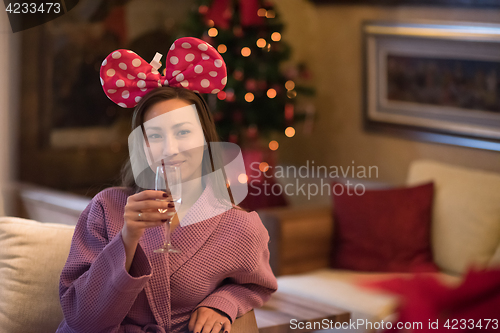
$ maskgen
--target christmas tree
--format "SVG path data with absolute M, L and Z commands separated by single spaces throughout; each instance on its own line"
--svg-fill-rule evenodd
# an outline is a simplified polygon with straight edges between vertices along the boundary
M 305 112 L 296 109 L 297 96 L 312 95 L 314 90 L 298 82 L 306 81 L 310 76 L 305 64 L 286 68 L 279 67 L 290 58 L 291 50 L 288 44 L 282 40 L 281 34 L 284 28 L 279 15 L 271 2 L 256 0 L 198 0 L 185 26 L 186 35 L 197 37 L 214 46 L 223 57 L 227 65 L 228 77 L 226 88 L 217 94 L 206 96 L 214 117 L 218 131 L 222 140 L 236 143 L 248 147 L 262 139 L 266 138 L 271 150 L 277 149 L 279 144 L 276 140 L 269 142 L 269 138 L 272 133 L 282 133 L 289 137 L 296 133 L 292 123 L 305 117 Z M 310 116 L 311 106 L 307 110 Z

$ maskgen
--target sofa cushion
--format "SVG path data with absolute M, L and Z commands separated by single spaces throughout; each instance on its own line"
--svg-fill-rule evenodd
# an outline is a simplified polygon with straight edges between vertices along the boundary
M 54 332 L 63 318 L 58 295 L 59 276 L 68 256 L 74 227 L 62 224 L 43 223 L 19 218 L 7 217 L 0 217 L 0 327 L 3 332 L 16 333 L 36 332 L 37 333 Z
M 432 252 L 430 246 L 430 228 L 432 212 L 433 184 L 431 183 L 410 188 L 400 188 L 376 190 L 365 190 L 363 194 L 359 188 L 357 194 L 350 188 L 334 182 L 332 190 L 334 203 L 334 217 L 335 225 L 332 264 L 334 268 L 373 272 L 398 272 L 429 271 L 434 272 L 438 270 L 432 260 Z
M 499 264 L 500 255 L 494 256 L 500 244 L 500 174 L 464 168 L 427 160 L 419 160 L 411 164 L 407 181 L 408 184 L 416 184 L 429 181 L 433 181 L 435 185 L 435 193 L 431 236 L 435 262 L 443 270 L 452 274 L 463 274 L 470 265 L 483 266 Z

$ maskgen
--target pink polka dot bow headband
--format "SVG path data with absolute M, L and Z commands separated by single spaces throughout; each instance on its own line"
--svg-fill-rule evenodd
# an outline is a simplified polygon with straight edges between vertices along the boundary
M 227 75 L 226 66 L 221 55 L 209 44 L 199 39 L 191 37 L 184 37 L 176 40 L 171 46 L 166 58 L 166 66 L 163 77 L 158 71 L 161 66 L 160 62 L 162 55 L 157 52 L 152 62 L 148 63 L 132 51 L 123 49 L 117 50 L 108 55 L 102 64 L 100 71 L 100 78 L 105 94 L 114 102 L 125 109 L 135 107 L 142 97 L 153 89 L 163 86 L 183 87 L 198 93 L 210 93 L 215 94 L 224 88 L 227 82 Z

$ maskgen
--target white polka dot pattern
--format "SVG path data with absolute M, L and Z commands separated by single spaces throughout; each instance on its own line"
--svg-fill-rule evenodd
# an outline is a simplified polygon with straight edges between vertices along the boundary
M 122 49 L 114 51 L 102 62 L 100 73 L 101 84 L 106 95 L 114 102 L 124 108 L 133 108 L 147 92 L 160 86 L 183 87 L 201 93 L 216 93 L 222 90 L 227 82 L 227 73 L 226 66 L 221 55 L 210 45 L 199 39 L 191 37 L 184 37 L 176 40 L 171 46 L 165 60 L 166 68 L 164 77 L 148 63 L 134 52 Z

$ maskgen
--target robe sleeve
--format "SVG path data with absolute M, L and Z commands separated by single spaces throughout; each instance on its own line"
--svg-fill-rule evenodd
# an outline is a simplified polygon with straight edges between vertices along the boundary
M 108 229 L 105 222 L 109 219 L 118 219 L 116 212 L 112 212 L 107 208 L 105 200 L 99 198 L 99 193 L 81 215 L 76 227 L 67 261 L 61 273 L 59 289 L 60 301 L 64 316 L 65 325 L 77 332 L 94 332 L 113 331 L 120 325 L 132 306 L 137 296 L 147 283 L 151 275 L 151 267 L 147 258 L 140 246 L 138 246 L 129 274 L 125 268 L 125 251 L 120 230 L 112 239 L 108 239 Z
M 261 307 L 271 296 L 278 288 L 276 279 L 269 265 L 269 252 L 268 248 L 269 234 L 255 211 L 249 214 L 250 223 L 240 232 L 240 236 L 235 241 L 235 251 L 231 254 L 238 258 L 239 268 L 231 273 L 226 280 L 227 282 L 216 289 L 201 302 L 193 311 L 202 306 L 214 308 L 224 312 L 230 319 L 232 324 L 236 318 L 241 316 L 254 308 Z

